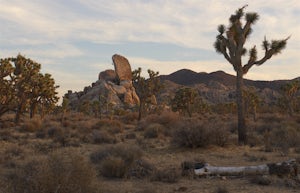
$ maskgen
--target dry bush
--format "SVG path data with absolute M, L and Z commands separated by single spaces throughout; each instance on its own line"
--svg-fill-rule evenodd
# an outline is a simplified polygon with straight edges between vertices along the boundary
M 272 180 L 267 176 L 257 176 L 252 178 L 251 177 L 250 182 L 258 185 L 262 185 L 266 186 L 271 184 L 272 182 Z
M 273 129 L 270 133 L 269 135 L 270 139 L 269 139 L 271 147 L 275 148 L 273 149 L 278 149 L 282 151 L 284 153 L 288 153 L 290 147 L 299 147 L 300 145 L 300 133 L 299 128 L 292 127 L 290 126 L 285 126 L 287 127 L 282 127 Z
M 40 130 L 42 127 L 42 120 L 38 118 L 33 118 L 28 120 L 27 121 L 26 119 L 22 125 L 22 130 L 25 131 L 30 132 L 34 132 Z
M 55 152 L 51 154 L 46 158 L 41 158 L 29 161 L 18 168 L 9 175 L 6 180 L 8 185 L 6 192 L 9 193 L 21 193 L 25 192 L 36 193 L 63 193 L 67 192 L 69 193 L 98 192 L 96 187 L 92 184 L 95 178 L 95 174 L 94 170 L 88 162 L 76 152 L 73 149 L 68 151 L 63 151 Z
M 164 126 L 158 123 L 154 123 L 149 125 L 145 128 L 144 132 L 143 136 L 145 137 L 143 138 L 156 138 L 161 134 L 163 130 L 165 130 Z
M 151 175 L 151 180 L 154 181 L 159 181 L 169 183 L 174 183 L 178 182 L 179 178 L 180 178 L 180 174 L 179 173 L 176 169 L 176 168 L 170 168 L 166 169 L 159 169 L 155 171 L 154 172 L 152 176 Z
M 127 124 L 130 124 L 135 123 L 138 119 L 138 113 L 136 112 L 130 112 L 125 114 L 124 114 L 121 119 L 122 119 L 123 122 Z
M 193 148 L 202 147 L 209 145 L 211 140 L 209 131 L 206 126 L 206 125 L 198 121 L 185 121 L 185 123 L 181 123 L 181 124 L 174 132 L 172 138 L 172 142 L 177 145 L 181 147 L 189 147 Z
M 110 133 L 115 134 L 120 133 L 124 131 L 124 125 L 121 121 L 108 119 L 102 119 L 96 123 L 92 128 L 94 129 L 98 129 L 101 130 L 105 129 Z
M 108 143 L 113 144 L 111 143 L 116 143 L 117 141 L 116 137 L 111 134 L 105 130 L 93 130 L 90 135 L 90 140 L 88 140 L 95 144 L 99 144 Z
M 12 157 L 18 157 L 23 156 L 24 152 L 24 148 L 23 147 L 16 144 L 10 144 L 10 145 L 6 147 L 6 149 L 4 153 L 5 156 Z
M 101 174 L 106 177 L 113 178 L 121 178 L 125 177 L 126 174 L 129 168 L 126 164 L 124 160 L 120 157 L 110 156 L 108 157 L 102 161 L 101 166 Z
M 228 189 L 225 187 L 219 187 L 221 186 L 217 187 L 217 190 L 216 188 L 215 193 L 229 193 Z
M 128 173 L 128 177 L 133 177 L 141 179 L 142 178 L 151 176 L 155 170 L 155 168 L 153 164 L 149 161 L 145 159 L 141 158 L 143 159 L 138 159 L 134 161 L 131 167 L 129 172 Z
M 212 144 L 214 145 L 223 146 L 228 142 L 229 131 L 228 126 L 225 125 L 227 124 L 221 125 L 220 123 L 216 122 L 203 122 L 196 120 L 186 120 L 178 124 L 178 129 L 177 127 L 173 133 L 172 138 L 172 140 L 173 144 L 177 145 L 180 147 L 189 147 L 194 148 L 201 147 L 205 147 Z
M 143 120 L 139 122 L 138 129 L 139 127 L 141 131 L 149 125 L 154 123 L 158 123 L 166 127 L 166 128 L 170 128 L 174 127 L 177 123 L 177 122 L 181 120 L 181 118 L 178 113 L 177 113 L 170 111 L 163 111 L 162 113 L 158 114 L 153 114 L 149 115 L 143 119 Z
M 102 147 L 97 151 L 93 152 L 90 156 L 91 161 L 99 166 L 100 174 L 104 176 L 105 177 L 111 177 L 120 178 L 125 177 L 128 173 L 129 170 L 133 164 L 135 160 L 140 159 L 141 155 L 142 157 L 142 152 L 139 148 L 135 146 L 131 146 L 122 144 L 118 144 L 118 145 Z

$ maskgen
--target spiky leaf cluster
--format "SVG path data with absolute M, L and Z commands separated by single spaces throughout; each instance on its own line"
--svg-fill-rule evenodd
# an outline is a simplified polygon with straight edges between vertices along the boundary
M 265 38 L 263 41 L 262 46 L 265 51 L 264 56 L 259 60 L 257 56 L 257 51 L 255 46 L 249 50 L 249 57 L 248 62 L 244 65 L 240 62 L 242 57 L 246 54 L 247 50 L 244 46 L 247 39 L 252 31 L 252 25 L 258 21 L 259 17 L 258 13 L 253 12 L 244 14 L 244 9 L 248 6 L 246 5 L 236 11 L 235 14 L 231 15 L 229 19 L 230 23 L 229 27 L 226 29 L 224 25 L 219 25 L 217 29 L 219 33 L 216 38 L 214 45 L 216 52 L 223 55 L 227 61 L 231 64 L 236 71 L 242 71 L 245 75 L 253 65 L 261 65 L 273 56 L 279 54 L 286 46 L 288 38 L 281 40 L 273 40 L 270 42 Z M 243 24 L 242 20 L 244 17 L 245 23 Z

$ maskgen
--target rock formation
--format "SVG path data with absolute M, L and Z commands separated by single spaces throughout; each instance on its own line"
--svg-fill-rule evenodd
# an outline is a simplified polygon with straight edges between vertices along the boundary
M 134 106 L 139 104 L 139 99 L 132 84 L 132 77 L 131 68 L 128 60 L 124 57 L 116 54 L 112 57 L 115 69 L 116 70 L 109 69 L 99 73 L 98 80 L 92 84 L 92 86 L 85 87 L 83 91 L 74 93 L 70 90 L 65 96 L 69 99 L 71 107 L 74 109 L 78 108 L 79 105 L 87 101 L 91 102 L 96 101 L 101 101 L 99 100 L 105 101 L 106 104 L 109 104 L 117 107 L 121 107 L 125 105 L 130 106 Z
M 112 56 L 112 58 L 114 65 L 115 71 L 117 75 L 117 78 L 120 82 L 125 80 L 132 80 L 132 72 L 131 67 L 127 59 L 125 57 L 116 54 Z

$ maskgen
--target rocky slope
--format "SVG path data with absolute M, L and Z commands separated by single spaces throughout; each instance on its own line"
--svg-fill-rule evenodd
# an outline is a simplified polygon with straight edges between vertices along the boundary
M 165 85 L 165 89 L 160 96 L 167 96 L 168 94 L 171 99 L 173 94 L 178 88 L 186 86 L 191 87 L 197 89 L 200 95 L 206 102 L 211 103 L 222 103 L 231 102 L 235 101 L 235 76 L 226 73 L 222 71 L 218 71 L 209 73 L 202 72 L 198 73 L 188 69 L 183 69 L 168 75 L 161 75 L 160 78 Z M 250 87 L 255 90 L 257 94 L 265 103 L 270 104 L 274 103 L 280 96 L 280 87 L 285 84 L 292 80 L 285 80 L 263 81 L 257 81 L 246 79 L 244 80 L 245 86 Z

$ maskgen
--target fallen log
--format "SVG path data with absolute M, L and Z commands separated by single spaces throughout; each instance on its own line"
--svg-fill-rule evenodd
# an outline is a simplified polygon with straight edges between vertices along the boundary
M 254 166 L 244 166 L 232 167 L 212 166 L 206 163 L 204 164 L 195 163 L 194 166 L 194 174 L 200 176 L 214 175 L 227 176 L 239 176 L 260 175 L 276 175 L 281 177 L 285 176 L 289 176 L 289 177 L 298 175 L 298 165 L 295 158 L 290 160 L 278 163 L 274 163 L 258 165 Z

